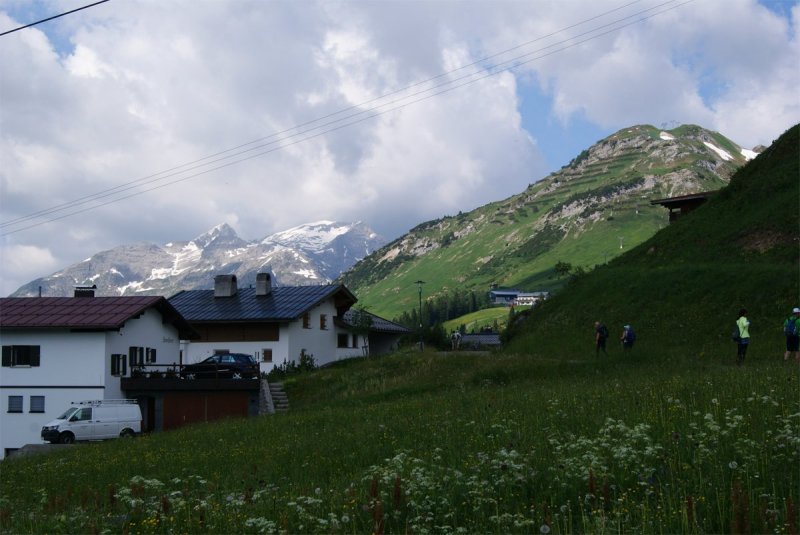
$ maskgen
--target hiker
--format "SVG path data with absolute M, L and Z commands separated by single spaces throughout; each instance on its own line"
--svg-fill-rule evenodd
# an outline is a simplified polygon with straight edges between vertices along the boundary
M 800 361 L 800 308 L 794 308 L 790 317 L 785 321 L 783 326 L 786 337 L 786 352 L 784 356 L 784 362 L 788 362 L 792 353 L 794 353 L 796 361 Z
M 461 335 L 460 331 L 458 328 L 456 331 L 456 338 L 457 336 L 456 344 L 456 348 L 457 350 L 460 349 Z
M 746 318 L 747 311 L 744 309 L 740 309 L 736 323 L 738 330 L 739 338 L 737 341 L 737 351 L 736 364 L 739 365 L 744 361 L 748 346 L 750 337 L 749 332 L 750 321 Z
M 596 357 L 598 357 L 601 348 L 604 354 L 604 355 L 608 356 L 606 349 L 606 340 L 609 335 L 608 329 L 603 325 L 599 322 L 595 322 L 595 328 L 596 336 L 595 340 L 596 348 Z
M 451 345 L 453 351 L 456 351 L 458 348 L 459 337 L 457 335 L 455 330 L 454 329 L 451 333 L 450 337 Z
M 635 341 L 636 337 L 635 333 L 629 325 L 625 325 L 624 330 L 622 334 L 621 339 L 622 346 L 624 351 L 630 351 Z

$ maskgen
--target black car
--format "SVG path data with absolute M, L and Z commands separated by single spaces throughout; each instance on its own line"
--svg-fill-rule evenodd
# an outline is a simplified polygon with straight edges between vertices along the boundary
M 214 355 L 199 363 L 183 366 L 180 372 L 181 377 L 185 379 L 212 379 L 221 378 L 230 379 L 257 378 L 259 369 L 257 364 L 253 356 L 245 354 L 233 353 L 229 354 L 224 354 Z

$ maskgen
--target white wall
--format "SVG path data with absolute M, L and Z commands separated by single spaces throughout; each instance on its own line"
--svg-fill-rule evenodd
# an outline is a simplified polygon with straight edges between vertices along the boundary
M 302 318 L 289 323 L 288 328 L 288 338 L 289 342 L 288 353 L 288 359 L 298 361 L 302 349 L 313 356 L 318 366 L 337 360 L 337 329 L 333 323 L 336 316 L 336 310 L 332 298 L 309 310 L 310 317 L 309 328 L 303 328 Z M 323 314 L 327 316 L 327 330 L 320 330 L 320 318 Z
M 160 313 L 150 308 L 138 318 L 129 320 L 119 332 L 72 333 L 67 330 L 34 330 L 4 331 L 0 336 L 1 345 L 40 345 L 40 367 L 0 367 L 0 458 L 4 458 L 5 448 L 19 448 L 27 444 L 41 444 L 41 427 L 61 414 L 74 401 L 94 399 L 119 399 L 124 397 L 120 387 L 120 378 L 111 375 L 111 355 L 118 353 L 127 355 L 129 346 L 157 348 L 157 363 L 170 363 L 178 360 L 179 340 L 177 330 L 170 325 L 163 325 Z M 29 413 L 31 395 L 45 396 L 45 413 Z M 23 396 L 23 413 L 8 413 L 9 396 Z
M 18 448 L 30 443 L 41 443 L 41 426 L 62 414 L 72 401 L 104 398 L 106 384 L 104 370 L 105 333 L 74 333 L 64 330 L 28 330 L 2 333 L 0 340 L 1 345 L 40 345 L 40 367 L 4 367 L 0 368 L 0 437 L 0 455 L 4 455 L 6 448 Z M 29 413 L 31 395 L 45 396 L 45 413 Z M 8 396 L 23 396 L 23 413 L 8 413 Z

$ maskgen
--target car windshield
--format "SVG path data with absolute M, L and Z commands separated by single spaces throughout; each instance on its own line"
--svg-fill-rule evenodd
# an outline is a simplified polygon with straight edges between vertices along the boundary
M 56 419 L 62 420 L 66 420 L 70 418 L 78 409 L 79 408 L 71 407 L 65 412 L 60 416 Z

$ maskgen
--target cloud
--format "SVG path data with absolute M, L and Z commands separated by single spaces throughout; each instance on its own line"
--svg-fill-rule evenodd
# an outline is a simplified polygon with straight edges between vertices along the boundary
M 244 238 L 255 239 L 314 220 L 361 220 L 391 239 L 424 221 L 505 199 L 547 174 L 549 164 L 537 141 L 547 135 L 569 140 L 572 125 L 583 120 L 609 131 L 639 123 L 692 122 L 714 129 L 747 146 L 770 142 L 798 119 L 797 7 L 790 22 L 750 0 L 733 3 L 720 12 L 718 3 L 694 2 L 620 31 L 427 100 L 324 134 L 342 123 L 319 126 L 480 69 L 472 66 L 364 106 L 360 104 L 580 22 L 616 7 L 582 0 L 564 2 L 193 2 L 174 0 L 156 3 L 133 0 L 106 4 L 4 37 L 0 56 L 1 78 L 2 132 L 0 136 L 0 210 L 3 222 L 134 181 L 154 191 L 0 239 L 0 273 L 4 290 L 21 276 L 10 258 L 26 247 L 49 252 L 55 266 L 40 261 L 28 280 L 117 245 L 142 241 L 161 243 L 193 237 L 225 221 Z M 494 60 L 501 62 L 659 3 L 646 1 L 507 53 Z M 554 121 L 535 120 L 538 130 L 525 131 L 520 111 L 520 100 L 540 101 Z M 0 28 L 20 25 L 0 9 Z M 224 158 L 236 152 L 251 158 L 231 166 Z M 587 147 L 576 140 L 574 154 Z M 374 110 L 380 113 L 405 101 Z
M 3 248 L 3 271 L 0 291 L 1 295 L 8 295 L 24 284 L 36 278 L 38 273 L 51 273 L 62 267 L 48 249 L 27 245 L 14 245 Z

